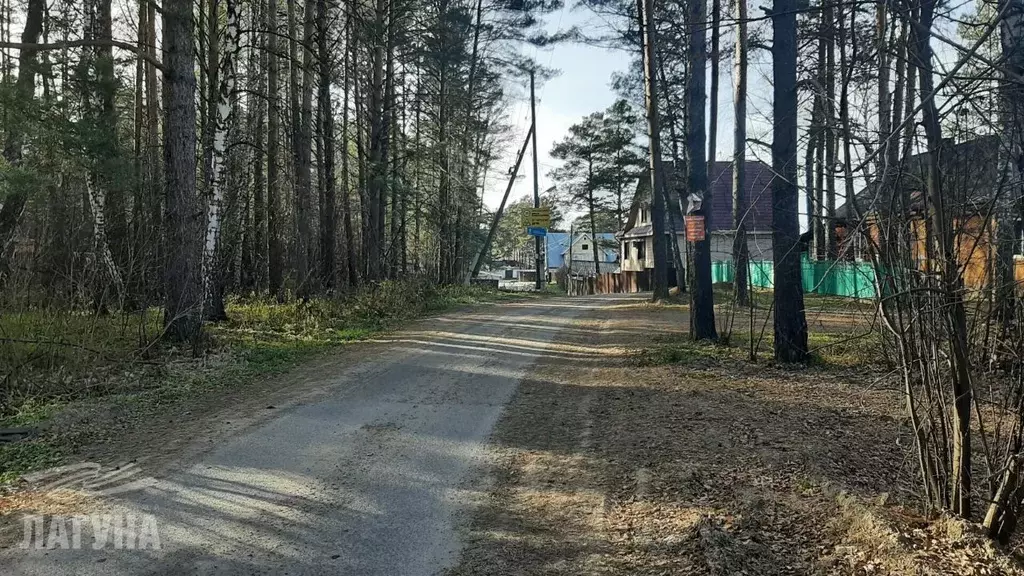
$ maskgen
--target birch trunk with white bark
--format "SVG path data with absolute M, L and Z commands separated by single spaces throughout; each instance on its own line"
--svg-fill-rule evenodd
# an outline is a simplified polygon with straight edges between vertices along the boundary
M 217 91 L 216 113 L 214 118 L 213 143 L 209 175 L 207 214 L 202 269 L 204 303 L 209 306 L 211 294 L 219 280 L 217 254 L 220 237 L 224 204 L 224 186 L 226 170 L 226 151 L 232 113 L 231 99 L 236 84 L 235 63 L 239 50 L 239 26 L 236 0 L 226 0 L 226 24 L 224 36 L 224 47 L 219 64 L 219 85 Z

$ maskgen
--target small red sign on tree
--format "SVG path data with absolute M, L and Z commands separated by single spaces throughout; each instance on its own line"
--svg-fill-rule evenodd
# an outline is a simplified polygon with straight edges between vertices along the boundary
M 705 240 L 705 229 L 704 216 L 700 215 L 689 215 L 685 217 L 686 240 L 690 242 L 697 242 Z

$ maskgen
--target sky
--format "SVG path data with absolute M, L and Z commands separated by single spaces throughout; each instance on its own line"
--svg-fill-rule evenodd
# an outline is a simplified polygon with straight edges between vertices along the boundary
M 539 184 L 542 193 L 553 184 L 547 173 L 560 163 L 549 155 L 553 145 L 567 134 L 569 127 L 590 113 L 605 109 L 615 101 L 616 96 L 610 86 L 612 73 L 627 70 L 631 55 L 624 52 L 577 44 L 563 44 L 554 48 L 543 50 L 528 49 L 540 65 L 559 70 L 559 74 L 537 86 L 537 133 Z M 508 182 L 506 174 L 514 164 L 516 154 L 530 126 L 529 87 L 527 79 L 521 85 L 508 87 L 518 92 L 510 106 L 507 120 L 513 127 L 510 142 L 503 158 L 492 167 L 485 182 L 484 203 L 493 210 L 498 206 Z M 600 20 L 589 12 L 566 7 L 546 18 L 548 31 L 575 26 L 585 28 L 602 25 Z M 533 192 L 532 159 L 529 148 L 520 170 L 520 175 L 510 195 L 509 203 Z
M 568 129 L 588 114 L 608 108 L 618 98 L 610 84 L 613 73 L 626 71 L 634 55 L 625 51 L 567 42 L 545 50 L 531 50 L 540 65 L 559 70 L 558 75 L 538 86 L 537 119 L 538 128 L 539 188 L 542 193 L 553 184 L 547 173 L 560 163 L 550 156 L 551 147 L 568 133 Z M 508 121 L 513 127 L 504 157 L 490 168 L 485 184 L 484 202 L 491 209 L 497 209 L 508 182 L 506 174 L 514 164 L 516 153 L 529 128 L 530 118 L 528 81 L 507 87 L 515 94 L 509 106 Z M 756 90 L 757 86 L 769 87 L 756 58 L 753 54 L 748 78 L 752 87 L 748 99 L 748 137 L 768 140 L 769 125 L 754 117 L 770 109 L 770 98 L 762 98 L 769 90 Z M 726 59 L 720 77 L 718 159 L 731 158 L 732 132 L 731 59 Z M 610 26 L 603 18 L 583 9 L 566 8 L 547 16 L 547 28 L 550 32 L 575 26 L 590 32 Z M 532 154 L 529 149 L 509 198 L 509 203 L 533 193 Z M 770 161 L 766 150 L 748 149 L 748 157 Z M 571 216 L 576 211 L 566 210 Z
M 616 95 L 610 85 L 612 74 L 627 70 L 633 55 L 623 50 L 612 50 L 583 44 L 561 44 L 546 50 L 530 49 L 539 65 L 558 70 L 560 74 L 538 86 L 537 120 L 538 126 L 539 188 L 542 193 L 553 184 L 547 174 L 560 163 L 549 155 L 552 146 L 567 135 L 569 127 L 591 113 L 605 109 L 615 101 Z M 748 74 L 747 158 L 771 164 L 770 149 L 749 141 L 771 142 L 771 58 L 766 50 L 750 50 Z M 484 186 L 484 203 L 492 210 L 498 207 L 508 181 L 506 174 L 514 164 L 516 153 L 529 128 L 530 117 L 528 80 L 506 87 L 512 96 L 506 121 L 513 126 L 504 156 L 489 169 Z M 719 107 L 717 160 L 726 160 L 732 157 L 732 54 L 723 54 L 719 86 Z M 588 32 L 608 29 L 608 23 L 588 10 L 572 8 L 573 0 L 566 0 L 567 7 L 546 17 L 548 32 L 576 26 Z M 531 156 L 529 149 L 509 198 L 509 203 L 533 193 Z M 940 70 L 957 60 L 957 51 L 938 41 L 933 42 Z M 770 22 L 761 19 L 750 26 L 751 37 L 771 38 Z M 974 0 L 956 0 L 952 13 L 958 16 L 973 9 Z M 936 25 L 939 31 L 952 38 L 957 38 L 955 24 L 941 19 Z M 723 26 L 722 50 L 731 50 L 732 32 L 729 26 Z M 805 136 L 807 115 L 801 114 L 800 137 Z M 580 212 L 562 207 L 571 219 Z M 802 228 L 807 226 L 806 214 L 800 213 Z M 859 164 L 860 150 L 855 152 L 854 165 Z M 801 139 L 798 155 L 803 158 L 803 143 Z M 751 17 L 758 16 L 758 9 L 752 7 Z M 864 184 L 855 178 L 855 186 L 859 188 Z M 800 204 L 802 213 L 804 204 L 802 189 Z M 837 198 L 837 204 L 842 204 L 846 198 Z

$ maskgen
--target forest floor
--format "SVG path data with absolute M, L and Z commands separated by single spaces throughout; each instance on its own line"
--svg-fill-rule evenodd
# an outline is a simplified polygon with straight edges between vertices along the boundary
M 602 351 L 604 362 L 587 364 L 544 357 L 520 388 L 492 436 L 497 463 L 483 484 L 492 486 L 467 525 L 461 559 L 447 576 L 552 574 L 697 575 L 1024 574 L 1016 554 L 995 548 L 973 525 L 948 518 L 926 518 L 918 512 L 915 484 L 917 469 L 900 393 L 877 362 L 880 353 L 871 306 L 810 296 L 807 305 L 814 361 L 803 367 L 779 367 L 770 360 L 771 324 L 760 339 L 765 316 L 754 314 L 755 363 L 750 361 L 750 317 L 742 312 L 729 321 L 725 307 L 718 308 L 719 324 L 733 325 L 732 347 L 686 342 L 687 311 L 683 305 L 653 305 L 637 302 L 601 307 L 565 331 L 565 340 L 584 350 Z M 756 297 L 762 310 L 767 308 L 769 293 Z

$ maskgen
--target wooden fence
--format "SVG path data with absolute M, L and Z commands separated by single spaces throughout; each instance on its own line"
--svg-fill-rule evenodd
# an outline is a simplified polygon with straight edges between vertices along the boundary
M 633 293 L 646 291 L 650 289 L 650 271 L 642 272 L 609 272 L 594 276 L 571 275 L 565 278 L 565 288 L 568 296 L 579 296 L 599 294 Z

